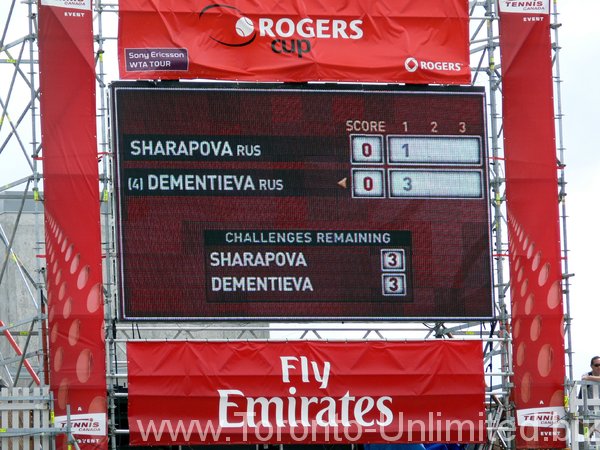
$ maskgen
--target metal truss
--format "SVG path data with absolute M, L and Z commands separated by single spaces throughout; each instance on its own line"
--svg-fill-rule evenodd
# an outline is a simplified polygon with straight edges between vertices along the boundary
M 495 0 L 470 0 L 472 84 L 485 87 L 487 94 L 488 136 L 492 221 L 492 235 L 495 287 L 495 320 L 468 322 L 429 322 L 425 321 L 356 323 L 232 323 L 198 322 L 188 323 L 120 322 L 117 317 L 116 263 L 113 168 L 108 111 L 108 84 L 117 78 L 117 3 L 104 0 L 93 0 L 95 51 L 97 85 L 98 146 L 103 234 L 105 315 L 107 354 L 106 360 L 111 448 L 119 448 L 119 436 L 127 433 L 117 417 L 127 386 L 126 342 L 134 340 L 173 339 L 196 340 L 277 340 L 308 339 L 312 340 L 479 339 L 483 341 L 487 392 L 490 439 L 484 447 L 500 446 L 508 449 L 513 446 L 514 418 L 510 400 L 512 368 L 512 342 L 510 332 L 510 285 L 507 268 L 508 263 L 501 112 L 501 67 L 499 51 L 498 8 Z M 44 254 L 42 178 L 38 157 L 40 151 L 39 102 L 39 73 L 37 57 L 37 1 L 2 0 L 0 7 L 0 375 L 8 385 L 33 385 L 36 376 L 44 386 L 48 354 L 45 336 L 45 300 L 44 259 L 37 256 Z M 567 252 L 563 138 L 562 134 L 558 32 L 559 16 L 554 1 L 553 28 L 557 138 L 557 156 L 560 165 L 559 188 L 561 203 L 565 313 L 568 377 L 572 379 L 569 304 L 569 280 Z M 13 289 L 12 280 L 18 280 L 20 289 Z M 14 301 L 26 306 L 10 308 Z
M 44 275 L 41 264 L 36 256 L 43 253 L 43 207 L 39 199 L 39 185 L 41 177 L 37 158 L 40 151 L 39 138 L 39 87 L 37 69 L 37 38 L 36 6 L 34 1 L 21 3 L 11 0 L 0 5 L 0 284 L 0 376 L 7 386 L 36 386 L 45 384 L 44 369 L 46 361 L 44 334 L 45 314 Z M 24 230 L 28 233 L 25 241 L 21 237 Z

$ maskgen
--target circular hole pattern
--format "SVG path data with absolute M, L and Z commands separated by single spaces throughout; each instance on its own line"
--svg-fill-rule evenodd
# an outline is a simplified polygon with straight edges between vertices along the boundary
M 532 378 L 531 374 L 529 372 L 525 373 L 522 379 L 520 389 L 520 395 L 521 399 L 524 403 L 528 403 L 531 397 L 531 392 Z
M 542 346 L 542 347 L 538 355 L 538 371 L 542 377 L 547 377 L 550 373 L 554 363 L 554 356 L 553 349 L 551 344 L 546 344 Z
M 87 264 L 86 266 L 85 266 L 81 269 L 77 279 L 77 288 L 81 290 L 82 289 L 84 288 L 88 281 L 89 280 L 90 268 Z
M 67 285 L 66 281 L 64 281 L 59 288 L 58 299 L 60 301 L 64 300 L 64 298 L 66 294 L 67 289 Z
M 88 349 L 84 349 L 79 355 L 76 362 L 76 369 L 77 379 L 82 383 L 86 383 L 89 379 L 92 373 L 93 357 L 92 352 Z
M 540 264 L 541 260 L 541 255 L 542 257 L 541 251 L 538 251 L 532 261 L 532 270 L 535 271 L 537 270 Z
M 72 310 L 72 305 L 73 301 L 71 297 L 69 297 L 65 302 L 63 308 L 63 317 L 64 319 L 68 319 L 70 317 Z
M 529 245 L 529 237 L 527 237 L 524 241 L 522 247 L 523 252 L 524 250 L 525 252 Z
M 87 297 L 87 310 L 91 313 L 95 312 L 99 309 L 102 304 L 102 286 L 98 283 L 91 288 Z
M 514 321 L 513 328 L 513 336 L 514 338 L 518 338 L 520 334 L 521 328 L 521 321 L 522 320 L 518 319 Z
M 55 352 L 53 364 L 54 370 L 56 372 L 60 371 L 62 367 L 64 355 L 64 350 L 61 346 Z
M 550 309 L 554 309 L 561 304 L 561 285 L 559 280 L 556 280 L 551 286 L 548 292 L 547 299 L 547 304 Z
M 545 263 L 540 272 L 538 278 L 538 285 L 540 286 L 544 286 L 548 280 L 550 272 L 551 267 L 549 263 Z
M 524 297 L 526 295 L 528 287 L 529 282 L 528 279 L 525 279 L 521 285 L 520 293 L 521 297 Z
M 106 413 L 107 407 L 106 398 L 102 396 L 96 396 L 91 402 L 88 409 L 90 413 Z
M 68 248 L 65 254 L 65 262 L 68 262 L 71 258 L 73 254 L 74 249 L 74 245 L 72 243 Z
M 527 259 L 531 259 L 532 256 L 535 249 L 535 243 L 531 243 L 527 251 Z
M 518 347 L 517 350 L 516 360 L 517 366 L 521 366 L 523 363 L 525 359 L 525 354 L 526 346 L 524 342 L 521 342 Z
M 76 345 L 79 340 L 80 334 L 80 329 L 81 323 L 79 319 L 75 319 L 71 324 L 70 329 L 69 327 L 68 340 L 69 344 L 72 346 Z
M 537 315 L 533 320 L 531 324 L 530 331 L 530 339 L 535 342 L 540 336 L 542 328 L 542 319 L 540 315 Z
M 78 252 L 74 257 L 71 263 L 70 268 L 70 273 L 73 274 L 76 272 L 79 266 L 80 260 L 80 255 Z
M 535 300 L 534 294 L 530 293 L 525 301 L 525 305 L 524 310 L 526 315 L 530 315 L 532 311 L 535 303 L 534 298 Z
M 60 382 L 57 395 L 58 399 L 58 404 L 60 408 L 64 410 L 66 408 L 68 397 L 68 379 L 64 379 Z

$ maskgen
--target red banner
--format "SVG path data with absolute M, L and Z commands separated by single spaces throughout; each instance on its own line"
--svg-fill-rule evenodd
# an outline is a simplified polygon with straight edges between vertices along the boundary
M 55 398 L 55 424 L 60 427 L 67 426 L 67 413 L 70 408 L 70 425 L 81 450 L 107 448 L 106 413 L 106 387 L 102 284 L 102 273 L 96 132 L 95 77 L 91 5 L 89 0 L 41 0 L 39 11 L 40 97 L 43 161 L 50 365 L 50 382 Z M 57 448 L 67 448 L 66 440 L 61 438 Z
M 383 342 L 330 343 L 301 341 L 297 342 L 166 342 L 128 342 L 128 362 L 130 443 L 135 445 L 233 443 L 459 442 L 481 442 L 485 440 L 485 392 L 481 341 Z
M 563 316 L 561 285 L 560 232 L 559 227 L 551 52 L 549 0 L 519 2 L 510 0 L 500 0 L 500 37 L 502 64 L 504 135 L 506 165 L 506 185 L 510 247 L 510 261 L 514 371 L 514 398 L 517 420 L 517 448 L 565 448 L 565 429 L 560 425 L 565 413 L 563 405 L 565 368 L 564 361 Z
M 182 0 L 167 2 L 157 0 L 119 0 L 119 40 L 120 76 L 124 79 L 169 79 L 192 78 L 255 81 L 288 81 L 299 82 L 312 80 L 457 84 L 470 84 L 468 14 L 468 0 L 387 0 L 383 1 L 357 0 L 329 5 L 319 0 L 305 0 L 298 2 L 231 0 L 225 3 L 208 1 Z

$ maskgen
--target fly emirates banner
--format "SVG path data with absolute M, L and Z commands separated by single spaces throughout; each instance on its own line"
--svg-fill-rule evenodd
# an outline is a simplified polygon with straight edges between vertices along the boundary
M 481 341 L 355 342 L 131 342 L 127 344 L 128 361 L 130 442 L 134 445 L 160 445 L 227 443 L 253 443 L 454 442 L 474 443 L 485 441 L 485 391 Z
M 120 78 L 125 79 L 211 79 L 257 81 L 342 81 L 470 84 L 468 16 L 468 0 L 354 0 L 347 2 L 323 2 L 319 0 L 284 2 L 277 0 L 230 0 L 222 3 L 203 0 L 119 0 L 119 46 Z

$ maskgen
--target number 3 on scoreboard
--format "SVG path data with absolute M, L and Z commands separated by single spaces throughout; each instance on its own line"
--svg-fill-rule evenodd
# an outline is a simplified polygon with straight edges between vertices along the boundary
M 407 176 L 403 178 L 403 184 L 402 188 L 404 191 L 408 191 L 412 190 L 412 178 Z
M 405 274 L 393 274 L 382 274 L 382 294 L 385 296 L 406 296 L 406 278 Z

